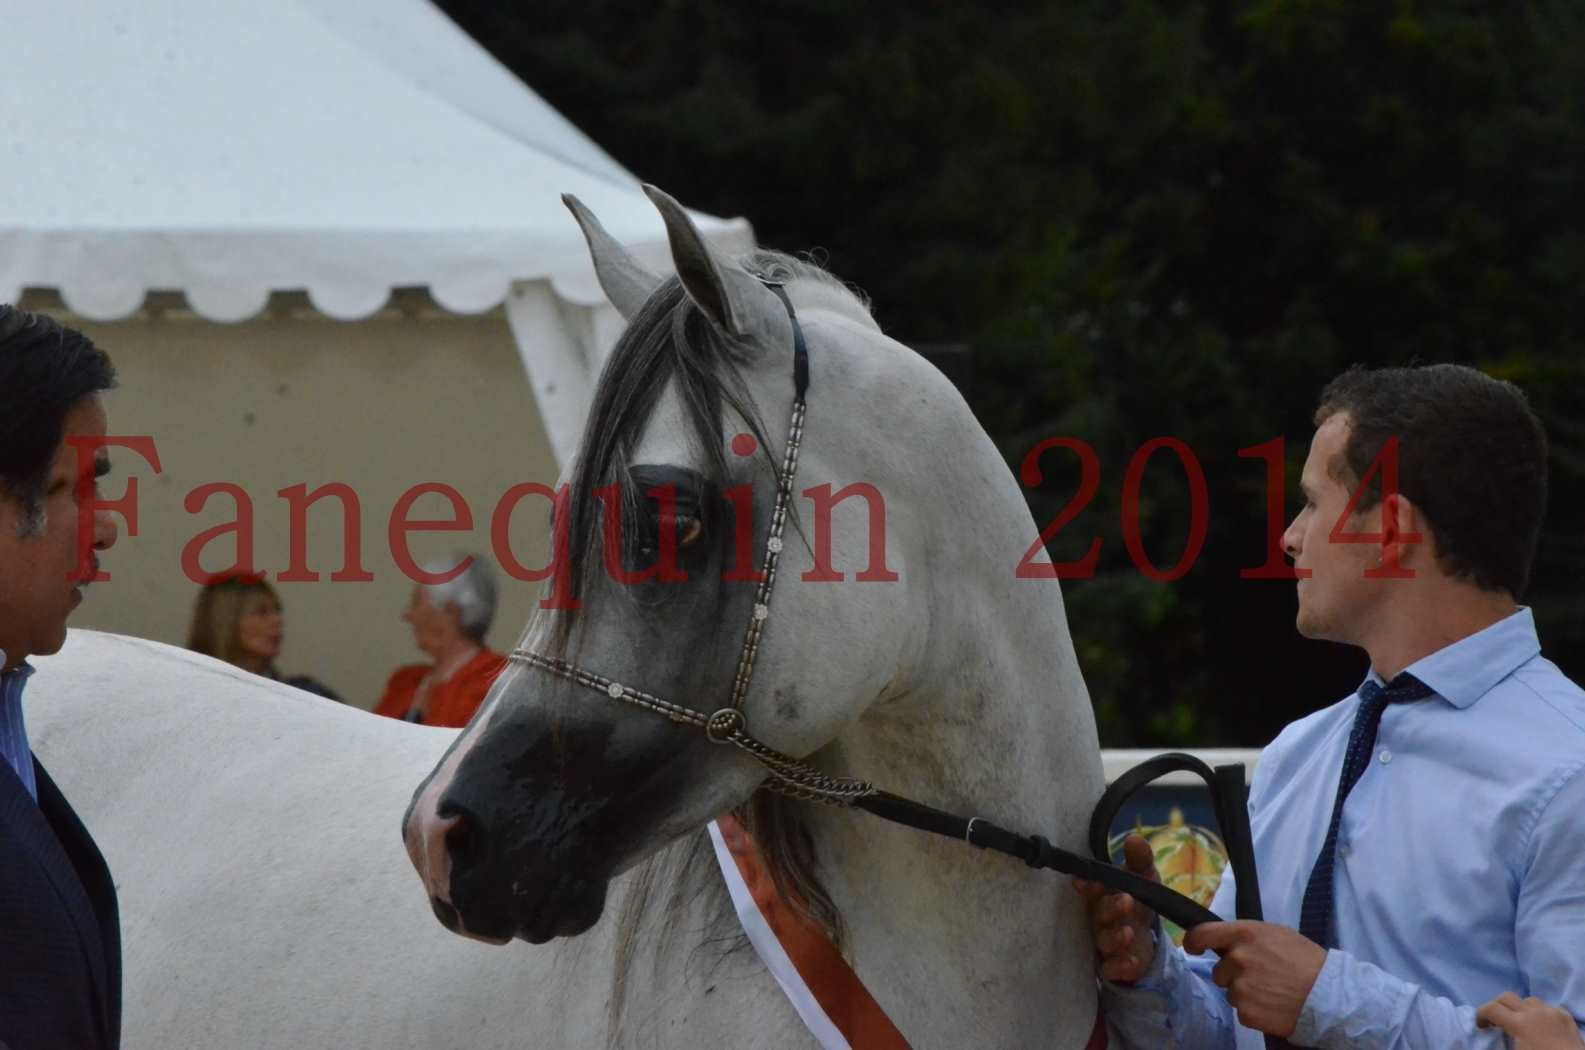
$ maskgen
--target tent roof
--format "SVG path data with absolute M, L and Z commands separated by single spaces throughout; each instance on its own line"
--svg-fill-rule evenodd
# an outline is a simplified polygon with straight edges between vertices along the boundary
M 631 187 L 637 179 L 487 52 L 480 44 L 426 0 L 299 0 L 324 23 L 424 91 L 443 98 L 462 111 L 513 138 L 572 165 L 605 176 L 620 185 Z
M 13 301 L 24 287 L 56 288 L 73 311 L 101 321 L 127 316 L 154 290 L 182 291 L 195 311 L 214 320 L 243 320 L 263 307 L 274 290 L 305 290 L 319 310 L 338 318 L 363 317 L 382 307 L 394 287 L 425 286 L 443 307 L 461 312 L 486 310 L 502 302 L 514 281 L 549 279 L 562 297 L 585 304 L 601 300 L 578 229 L 558 200 L 562 192 L 577 193 L 618 239 L 659 263 L 664 257 L 664 226 L 629 174 L 423 0 L 284 0 L 262 5 L 239 0 L 0 0 L 0 17 L 15 40 L 0 87 L 0 301 Z M 745 249 L 752 239 L 746 223 L 699 218 L 704 233 L 731 248 Z

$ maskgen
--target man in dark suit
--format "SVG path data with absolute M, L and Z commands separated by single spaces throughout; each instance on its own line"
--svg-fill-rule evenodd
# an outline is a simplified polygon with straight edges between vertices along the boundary
M 114 883 L 92 838 L 27 744 L 21 697 L 30 671 L 27 657 L 55 653 L 64 644 L 67 617 L 82 600 L 84 569 L 97 569 L 97 553 L 115 542 L 116 528 L 108 514 L 90 502 L 108 465 L 104 448 L 83 440 L 105 435 L 107 424 L 100 393 L 115 383 L 110 359 L 84 336 L 49 319 L 0 305 L 0 1045 L 15 1050 L 112 1050 L 119 1045 L 121 984 L 119 924 Z

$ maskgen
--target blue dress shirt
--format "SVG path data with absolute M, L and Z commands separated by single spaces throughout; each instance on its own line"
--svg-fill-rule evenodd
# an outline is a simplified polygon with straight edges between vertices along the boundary
M 31 796 L 37 801 L 37 787 L 32 755 L 29 747 L 22 710 L 22 693 L 26 680 L 34 669 L 24 662 L 13 671 L 0 673 L 0 756 L 14 771 Z M 0 668 L 7 661 L 4 651 L 0 649 Z
M 1502 1050 L 1507 1044 L 1499 1031 L 1475 1029 L 1474 1008 L 1505 990 L 1541 997 L 1585 1020 L 1585 693 L 1541 655 L 1531 611 L 1524 609 L 1406 668 L 1438 694 L 1429 699 L 1387 707 L 1369 766 L 1344 804 L 1335 868 L 1335 921 L 1339 948 L 1331 950 L 1303 1007 L 1292 1042 L 1325 1050 Z M 1297 929 L 1306 881 L 1327 830 L 1358 694 L 1290 725 L 1263 751 L 1251 789 L 1250 810 L 1265 919 Z M 1150 971 L 1132 986 L 1103 984 L 1106 1017 L 1129 1050 L 1262 1050 L 1262 1036 L 1240 1025 L 1222 990 L 1210 980 L 1216 954 L 1193 957 L 1171 947 L 1157 953 Z M 1234 917 L 1234 879 L 1228 870 L 1210 907 L 1221 917 Z

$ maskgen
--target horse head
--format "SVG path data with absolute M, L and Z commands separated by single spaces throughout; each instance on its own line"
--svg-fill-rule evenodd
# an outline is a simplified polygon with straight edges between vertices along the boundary
M 766 781 L 767 767 L 742 748 L 719 743 L 725 734 L 667 717 L 657 698 L 708 715 L 734 706 L 742 711 L 738 727 L 781 756 L 840 751 L 832 744 L 872 709 L 905 699 L 925 669 L 931 603 L 911 589 L 909 572 L 941 538 L 908 524 L 936 519 L 920 504 L 936 497 L 929 440 L 931 403 L 943 387 L 956 396 L 927 363 L 882 335 L 857 297 L 818 267 L 769 251 L 725 258 L 706 243 L 681 206 L 660 191 L 645 187 L 665 220 L 677 276 L 653 277 L 573 198 L 566 201 L 583 228 L 605 293 L 629 322 L 599 379 L 581 442 L 553 515 L 557 570 L 515 656 L 468 727 L 414 795 L 403 833 L 437 915 L 451 930 L 499 943 L 516 936 L 536 943 L 582 933 L 601 916 L 610 879 L 676 838 L 743 804 Z M 832 506 L 830 488 L 817 489 L 824 508 L 803 495 L 811 486 L 862 486 Z M 807 414 L 795 410 L 808 374 Z M 807 347 L 807 374 L 796 358 Z

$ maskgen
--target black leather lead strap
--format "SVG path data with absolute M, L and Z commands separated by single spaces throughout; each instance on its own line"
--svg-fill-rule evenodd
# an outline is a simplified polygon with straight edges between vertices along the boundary
M 1110 828 L 1120 808 L 1134 793 L 1165 774 L 1176 771 L 1192 772 L 1206 783 L 1236 882 L 1236 911 L 1238 918 L 1259 920 L 1262 916 L 1258 877 L 1248 816 L 1246 776 L 1242 763 L 1212 768 L 1196 757 L 1183 753 L 1169 753 L 1154 757 L 1124 774 L 1106 789 L 1093 812 L 1088 833 L 1094 860 L 1056 847 L 1040 835 L 1027 836 L 1012 832 L 981 818 L 964 818 L 880 790 L 854 800 L 853 805 L 890 821 L 1016 857 L 1032 867 L 1045 868 L 1092 881 L 1129 894 L 1186 930 L 1202 923 L 1220 921 L 1220 917 L 1192 899 L 1110 863 Z M 1291 1050 L 1287 1041 L 1266 1035 L 1266 1050 Z
M 1111 889 L 1129 893 L 1186 930 L 1205 922 L 1219 921 L 1219 917 L 1194 900 L 1110 863 L 1109 841 L 1111 825 L 1122 805 L 1137 791 L 1167 773 L 1186 770 L 1202 778 L 1209 790 L 1237 884 L 1237 917 L 1257 920 L 1262 917 L 1258 881 L 1248 820 L 1244 767 L 1240 764 L 1211 768 L 1202 761 L 1184 753 L 1168 753 L 1154 758 L 1127 772 L 1105 790 L 1093 813 L 1089 831 L 1093 860 L 1054 846 L 1042 836 L 1017 834 L 982 818 L 964 818 L 880 790 L 855 800 L 853 805 L 887 820 L 1013 856 L 1034 867 L 1045 868 L 1103 884 Z
M 1229 858 L 1237 886 L 1236 913 L 1238 918 L 1260 920 L 1262 916 L 1258 879 L 1248 818 L 1246 776 L 1243 764 L 1225 765 L 1213 769 L 1200 759 L 1185 753 L 1172 752 L 1153 757 L 1123 774 L 1107 788 L 1093 811 L 1089 831 L 1090 848 L 1096 858 L 1110 861 L 1110 830 L 1118 812 L 1133 794 L 1168 773 L 1180 771 L 1192 773 L 1205 782 Z
M 1027 836 L 1012 832 L 982 818 L 964 818 L 881 791 L 856 799 L 853 805 L 892 822 L 967 842 L 974 846 L 1014 856 L 1032 867 L 1048 869 L 1104 884 L 1110 888 L 1129 893 L 1186 929 L 1216 919 L 1216 915 L 1186 896 L 1113 865 L 1055 847 L 1042 836 Z
M 1117 813 L 1130 796 L 1163 775 L 1176 771 L 1190 771 L 1206 783 L 1236 885 L 1235 912 L 1239 919 L 1260 920 L 1263 916 L 1257 868 L 1249 819 L 1246 771 L 1242 764 L 1221 765 L 1213 769 L 1196 757 L 1183 753 L 1167 753 L 1150 759 L 1124 774 L 1107 788 L 1092 814 L 1090 837 L 1091 848 L 1097 857 L 1109 858 L 1110 829 Z M 1267 1035 L 1264 1040 L 1267 1050 L 1291 1050 L 1291 1044 L 1278 1037 Z M 1186 929 L 1192 927 L 1161 908 L 1156 910 Z
M 1213 789 L 1212 796 L 1228 857 L 1236 882 L 1235 913 L 1238 918 L 1260 920 L 1263 916 L 1257 866 L 1253 848 L 1252 832 L 1249 824 L 1248 789 L 1243 764 L 1216 766 L 1217 789 Z

